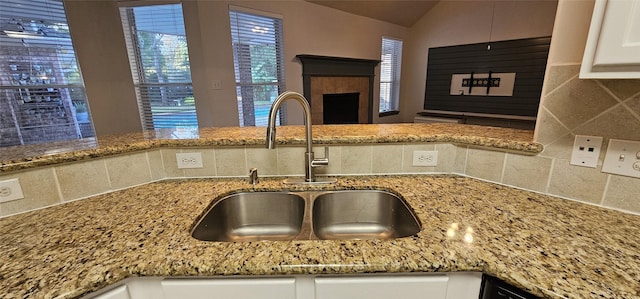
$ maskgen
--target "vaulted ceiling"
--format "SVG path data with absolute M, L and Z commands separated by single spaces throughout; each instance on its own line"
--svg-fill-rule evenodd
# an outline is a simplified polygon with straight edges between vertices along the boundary
M 425 14 L 439 2 L 439 0 L 420 0 L 406 1 L 400 0 L 396 1 L 382 0 L 372 0 L 368 1 L 352 0 L 305 0 L 305 1 L 329 7 L 354 14 L 371 18 L 407 27 L 411 27 Z

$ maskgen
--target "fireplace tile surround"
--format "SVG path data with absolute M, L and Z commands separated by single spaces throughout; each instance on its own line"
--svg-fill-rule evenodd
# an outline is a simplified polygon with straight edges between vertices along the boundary
M 325 77 L 317 76 L 311 78 L 311 89 L 310 102 L 312 114 L 312 124 L 325 124 L 323 117 L 324 110 L 322 99 L 325 94 L 359 93 L 358 123 L 363 124 L 369 123 L 368 113 L 369 115 L 369 79 L 365 77 Z

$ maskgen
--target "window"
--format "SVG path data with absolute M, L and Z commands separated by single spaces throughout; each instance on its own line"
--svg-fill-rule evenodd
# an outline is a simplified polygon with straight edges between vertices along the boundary
M 188 51 L 182 9 L 181 4 L 158 5 L 129 7 L 120 7 L 121 14 L 129 56 L 134 83 L 138 100 L 138 104 L 144 129 L 149 130 L 164 128 L 171 128 L 192 130 L 198 127 L 195 104 L 192 87 Z
M 284 74 L 282 32 L 282 21 L 280 17 L 260 15 L 238 9 L 231 9 L 230 14 L 231 30 L 234 55 L 234 63 L 236 83 L 239 117 L 241 126 L 266 126 L 271 104 L 280 93 L 284 91 Z M 278 121 L 284 124 L 284 109 L 280 109 Z
M 61 0 L 2 0 L 0 12 L 0 147 L 68 140 L 95 136 L 89 116 L 84 86 L 73 48 L 63 4 Z
M 400 74 L 401 70 L 402 52 L 402 41 L 400 40 L 383 37 L 382 42 L 380 89 L 380 101 L 379 112 L 382 113 L 394 111 L 399 111 L 399 106 Z

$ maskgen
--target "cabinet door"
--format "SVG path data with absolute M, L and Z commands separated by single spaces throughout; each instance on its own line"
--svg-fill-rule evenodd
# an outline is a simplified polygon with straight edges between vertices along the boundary
M 168 279 L 162 281 L 162 288 L 166 299 L 217 299 L 215 298 L 227 299 L 231 298 L 236 299 L 295 299 L 295 278 L 243 278 L 233 279 L 222 278 L 220 279 Z
M 320 277 L 315 279 L 315 299 L 367 299 L 414 298 L 445 299 L 447 287 L 448 277 L 443 275 L 423 276 L 353 277 Z
M 640 78 L 640 0 L 596 0 L 580 75 L 581 78 Z
M 118 287 L 108 291 L 95 296 L 91 296 L 88 298 L 97 299 L 130 299 L 129 293 L 128 293 L 126 284 Z

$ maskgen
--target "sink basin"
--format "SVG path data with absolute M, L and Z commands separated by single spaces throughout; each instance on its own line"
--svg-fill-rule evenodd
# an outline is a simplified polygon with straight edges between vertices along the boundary
M 390 239 L 411 236 L 420 231 L 421 225 L 411 209 L 402 198 L 388 192 L 372 190 L 351 190 L 347 191 L 314 191 L 294 193 L 288 192 L 248 192 L 233 194 L 220 199 L 198 220 L 192 231 L 192 237 L 205 241 L 233 242 L 248 241 L 273 240 L 345 239 Z
M 313 206 L 313 230 L 317 238 L 322 239 L 387 239 L 411 236 L 419 232 L 421 228 L 419 222 L 405 201 L 396 195 L 387 192 L 371 190 L 356 190 L 354 191 L 343 191 L 324 193 L 315 198 Z
M 285 192 L 246 192 L 227 196 L 219 200 L 198 222 L 191 233 L 194 238 L 205 241 L 231 241 L 286 240 L 294 239 L 300 232 L 303 222 L 305 206 L 305 199 L 300 196 Z

